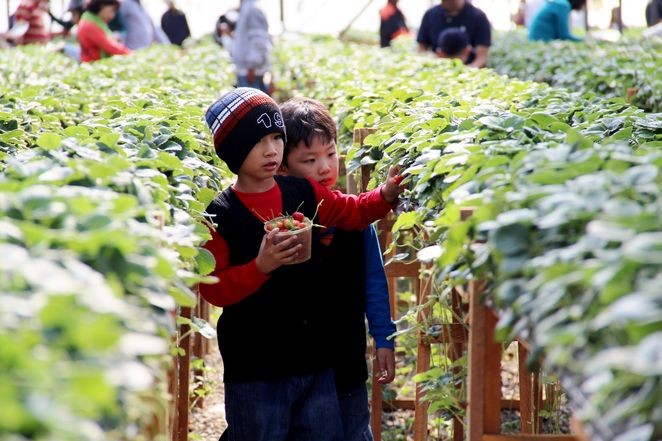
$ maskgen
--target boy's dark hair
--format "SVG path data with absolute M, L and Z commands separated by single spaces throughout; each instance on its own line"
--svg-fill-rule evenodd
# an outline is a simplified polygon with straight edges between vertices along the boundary
M 119 0 L 91 0 L 86 9 L 88 11 L 97 15 L 104 6 L 114 6 L 117 11 L 120 6 Z
M 287 137 L 283 158 L 283 163 L 287 166 L 287 159 L 289 152 L 303 140 L 305 147 L 309 147 L 316 136 L 323 142 L 335 142 L 337 137 L 337 129 L 335 123 L 327 107 L 320 102 L 309 98 L 293 98 L 281 105 L 281 111 L 283 115 Z
M 586 2 L 586 0 L 570 0 L 570 4 L 572 9 L 575 10 L 581 10 L 585 4 Z
M 459 55 L 469 44 L 469 35 L 463 30 L 456 27 L 444 29 L 439 35 L 437 42 L 437 47 L 443 51 L 446 56 L 453 57 Z

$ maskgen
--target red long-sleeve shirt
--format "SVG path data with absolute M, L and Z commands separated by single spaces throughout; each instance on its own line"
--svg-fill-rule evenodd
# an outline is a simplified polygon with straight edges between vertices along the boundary
M 85 20 L 80 20 L 78 27 L 78 32 L 77 36 L 81 50 L 81 62 L 90 62 L 100 60 L 102 51 L 108 55 L 124 55 L 132 53 L 130 49 L 108 36 L 99 26 L 92 22 Z
M 269 279 L 270 275 L 262 273 L 257 267 L 255 259 L 243 265 L 229 266 L 229 257 L 230 251 L 227 243 L 216 231 L 211 230 L 212 238 L 204 247 L 213 254 L 216 260 L 216 268 L 212 274 L 221 280 L 216 284 L 200 285 L 200 293 L 208 302 L 221 307 L 231 305 L 240 301 L 255 292 Z M 309 179 L 314 190 L 317 202 L 321 202 L 317 214 L 318 222 L 325 226 L 336 226 L 346 229 L 364 229 L 372 222 L 385 216 L 392 207 L 384 201 L 379 188 L 357 196 L 344 194 L 338 191 L 332 191 Z M 282 215 L 282 202 L 280 188 L 275 184 L 270 190 L 262 193 L 243 193 L 235 190 L 235 193 L 243 204 L 261 220 L 269 220 Z

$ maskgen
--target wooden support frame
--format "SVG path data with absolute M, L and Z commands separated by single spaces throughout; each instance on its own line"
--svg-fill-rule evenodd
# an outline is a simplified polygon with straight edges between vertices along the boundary
M 415 410 L 415 400 L 409 399 L 397 399 L 386 402 L 382 399 L 383 387 L 377 380 L 379 373 L 379 368 L 376 358 L 376 351 L 373 347 L 371 351 L 372 369 L 372 380 L 370 404 L 371 409 L 370 424 L 374 441 L 381 441 L 381 424 L 384 409 L 394 410 L 399 409 L 406 409 Z M 417 294 L 420 290 L 419 270 L 421 266 L 416 262 L 409 264 L 402 262 L 390 261 L 385 264 L 385 269 L 388 286 L 391 317 L 397 317 L 398 302 L 396 294 L 397 290 L 397 279 L 402 277 L 411 278 L 414 282 L 414 290 Z M 369 183 L 372 166 L 361 166 L 359 179 L 357 180 L 354 174 L 346 174 L 347 193 L 357 193 L 366 191 Z M 395 221 L 394 216 L 390 214 L 378 222 L 380 248 L 385 251 L 392 241 L 391 229 Z M 366 137 L 375 132 L 375 128 L 356 128 L 354 132 L 353 142 L 362 146 Z
M 431 344 L 445 344 L 449 346 L 450 358 L 454 360 L 462 356 L 466 346 L 468 357 L 466 435 L 466 441 L 587 441 L 582 435 L 561 435 L 539 434 L 541 427 L 539 414 L 543 401 L 539 375 L 530 373 L 525 364 L 530 350 L 526 343 L 521 341 L 517 342 L 520 400 L 502 399 L 501 394 L 501 359 L 503 351 L 502 345 L 494 339 L 498 316 L 483 303 L 484 281 L 470 281 L 466 287 L 456 287 L 451 294 L 451 305 L 455 321 L 446 325 L 441 335 L 433 338 L 419 332 L 416 372 L 423 373 L 430 369 Z M 395 400 L 390 403 L 384 403 L 381 396 L 383 387 L 375 380 L 378 369 L 373 352 L 373 375 L 371 405 L 371 426 L 375 441 L 381 441 L 381 423 L 383 407 L 414 410 L 414 441 L 428 441 L 428 402 L 424 401 L 422 388 L 417 384 L 415 400 Z M 395 279 L 399 277 L 414 277 L 418 309 L 418 321 L 422 322 L 430 314 L 429 307 L 423 308 L 431 291 L 432 277 L 421 277 L 422 266 L 418 263 L 388 262 L 385 267 L 388 280 L 392 317 L 396 317 L 397 305 Z M 521 434 L 505 435 L 500 433 L 501 409 L 519 408 L 521 423 Z M 356 193 L 367 189 L 371 170 L 370 166 L 362 166 L 360 183 L 350 174 L 346 174 L 348 191 Z M 396 219 L 391 215 L 379 222 L 380 232 L 379 238 L 382 249 L 386 249 L 392 240 L 391 229 Z M 453 420 L 453 441 L 463 441 L 465 437 L 465 424 L 459 417 Z M 362 128 L 354 130 L 354 142 L 361 146 L 366 136 L 376 131 L 371 128 Z M 473 213 L 472 209 L 466 208 L 461 211 L 461 221 L 468 219 Z M 464 309 L 465 302 L 469 303 L 468 316 Z
M 198 359 L 203 359 L 209 352 L 210 343 L 208 339 L 203 337 L 200 333 L 196 332 L 193 337 L 192 356 Z M 194 316 L 209 322 L 210 310 L 210 304 L 204 300 L 198 292 Z M 195 400 L 195 407 L 202 409 L 204 406 L 204 397 L 200 396 Z M 196 369 L 193 371 L 194 379 L 205 375 L 204 371 L 201 369 Z
M 427 428 L 429 402 L 424 399 L 425 393 L 422 388 L 422 385 L 417 384 L 415 394 L 414 427 L 414 441 L 423 441 L 427 439 L 428 433 L 428 426 Z M 426 341 L 422 332 L 419 332 L 417 343 L 417 354 L 416 373 L 419 374 L 423 373 L 430 369 L 430 358 L 431 352 L 430 343 Z M 416 290 L 418 311 L 417 318 L 418 323 L 424 322 L 431 312 L 429 307 L 421 307 L 426 303 L 430 293 L 432 280 L 428 278 L 424 281 L 419 281 L 420 288 Z
M 178 347 L 185 352 L 181 355 L 175 355 L 177 378 L 176 396 L 174 396 L 175 416 L 172 441 L 188 441 L 189 403 L 189 384 L 191 345 L 192 337 L 191 339 L 190 326 L 187 324 L 182 324 L 179 329 L 178 336 Z M 186 307 L 182 307 L 180 314 L 182 317 L 190 319 L 193 317 L 193 309 Z
M 503 408 L 504 400 L 500 399 L 501 344 L 495 341 L 494 336 L 498 319 L 494 312 L 484 305 L 481 298 L 484 288 L 484 282 L 470 282 L 469 372 L 468 377 L 469 393 L 467 407 L 467 422 L 468 432 L 467 441 L 585 441 L 583 434 L 540 434 L 541 426 L 539 411 L 543 404 L 542 389 L 539 383 L 539 375 L 531 374 L 526 368 L 525 362 L 529 349 L 525 343 L 518 341 L 520 380 L 520 395 L 519 406 L 522 429 L 520 434 L 504 435 L 500 433 L 500 408 Z M 500 401 L 503 406 L 494 406 L 489 404 Z M 575 421 L 575 429 L 582 427 Z
M 467 441 L 481 441 L 484 434 L 495 435 L 500 434 L 500 406 L 494 406 L 493 403 L 500 403 L 501 373 L 501 345 L 494 340 L 494 332 L 497 321 L 496 316 L 484 306 L 480 299 L 484 286 L 482 282 L 470 282 L 469 287 L 470 300 L 469 311 L 469 340 L 468 355 L 469 371 L 468 380 Z

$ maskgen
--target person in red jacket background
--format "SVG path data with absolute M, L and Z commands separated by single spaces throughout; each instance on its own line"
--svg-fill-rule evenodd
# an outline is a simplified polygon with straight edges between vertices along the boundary
M 110 30 L 106 24 L 113 19 L 120 5 L 118 0 L 91 0 L 81 18 L 77 36 L 81 50 L 81 62 L 90 62 L 99 60 L 114 55 L 127 55 L 132 53 L 131 50 L 114 39 Z

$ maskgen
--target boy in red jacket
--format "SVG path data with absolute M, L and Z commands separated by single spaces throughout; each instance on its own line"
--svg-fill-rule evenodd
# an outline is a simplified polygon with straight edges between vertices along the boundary
M 391 383 L 395 375 L 394 341 L 388 338 L 397 331 L 391 318 L 388 288 L 378 237 L 374 225 L 362 231 L 349 231 L 333 227 L 322 231 L 323 266 L 329 276 L 325 278 L 335 293 L 333 308 L 336 325 L 333 331 L 333 364 L 336 388 L 342 417 L 345 441 L 372 441 L 373 437 L 370 428 L 370 416 L 366 386 L 368 375 L 366 363 L 366 319 L 377 349 L 376 354 L 380 375 L 374 379 L 381 384 Z M 292 98 L 281 106 L 288 136 L 285 148 L 282 168 L 283 174 L 312 179 L 330 189 L 335 185 L 339 175 L 339 160 L 336 147 L 337 131 L 335 122 L 328 110 L 321 102 L 307 98 Z M 342 278 L 336 277 L 340 273 L 344 274 Z

